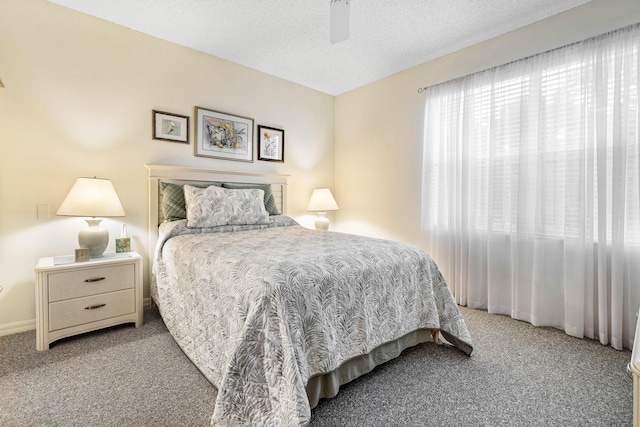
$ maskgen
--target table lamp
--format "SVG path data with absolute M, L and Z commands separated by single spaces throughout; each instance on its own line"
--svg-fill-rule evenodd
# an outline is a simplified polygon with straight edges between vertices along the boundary
M 317 216 L 315 220 L 315 229 L 326 231 L 329 227 L 329 221 L 326 217 L 326 211 L 338 210 L 339 208 L 329 188 L 320 188 L 318 189 L 314 189 L 311 196 L 307 210 L 317 212 Z
M 125 216 L 125 213 L 111 181 L 107 179 L 101 179 L 95 178 L 78 178 L 61 205 L 56 214 L 62 216 L 93 217 L 85 220 L 89 226 L 80 230 L 78 237 L 80 248 L 89 248 L 90 257 L 101 257 L 106 249 L 109 239 L 108 230 L 100 227 L 101 220 L 95 217 L 114 217 Z

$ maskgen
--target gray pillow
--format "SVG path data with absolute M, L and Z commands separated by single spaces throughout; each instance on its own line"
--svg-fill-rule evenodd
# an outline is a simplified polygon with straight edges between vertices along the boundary
M 186 210 L 186 206 L 183 188 L 184 184 L 177 184 L 165 182 L 161 182 L 162 202 L 162 206 L 163 216 L 165 221 L 173 221 L 187 218 Z M 211 185 L 221 187 L 223 183 L 213 183 L 209 184 L 194 184 L 193 186 L 201 188 L 205 188 Z
M 255 188 L 264 190 L 264 204 L 265 208 L 270 215 L 280 215 L 276 205 L 275 198 L 272 193 L 271 184 L 254 184 L 232 183 L 226 182 L 222 184 L 223 188 L 234 189 L 253 189 Z

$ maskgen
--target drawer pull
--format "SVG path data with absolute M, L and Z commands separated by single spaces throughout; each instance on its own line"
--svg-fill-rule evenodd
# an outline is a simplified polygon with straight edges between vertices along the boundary
M 101 308 L 107 305 L 103 303 L 102 304 L 98 304 L 85 307 L 84 309 L 87 310 L 91 310 Z
M 105 277 L 100 277 L 98 278 L 87 279 L 83 281 L 86 283 L 89 283 L 96 282 L 100 281 L 105 280 Z

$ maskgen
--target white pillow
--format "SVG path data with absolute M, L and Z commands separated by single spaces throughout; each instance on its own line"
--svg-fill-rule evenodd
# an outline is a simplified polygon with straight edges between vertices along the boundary
M 264 206 L 264 191 L 260 189 L 229 189 L 213 186 L 201 188 L 188 185 L 184 185 L 184 192 L 186 205 L 187 227 L 192 228 L 198 228 L 213 227 L 231 224 L 236 225 L 242 225 L 265 224 L 269 223 L 269 215 Z

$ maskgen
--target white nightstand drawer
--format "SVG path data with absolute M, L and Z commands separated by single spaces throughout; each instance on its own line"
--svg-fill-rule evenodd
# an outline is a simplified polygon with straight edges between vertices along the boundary
M 51 302 L 115 291 L 126 289 L 133 288 L 135 275 L 134 264 L 128 264 L 126 265 L 121 265 L 87 268 L 49 274 L 48 278 L 49 284 L 49 301 Z
M 136 312 L 134 289 L 128 289 L 126 290 L 63 301 L 49 304 L 49 331 L 53 331 L 65 328 L 131 313 Z

